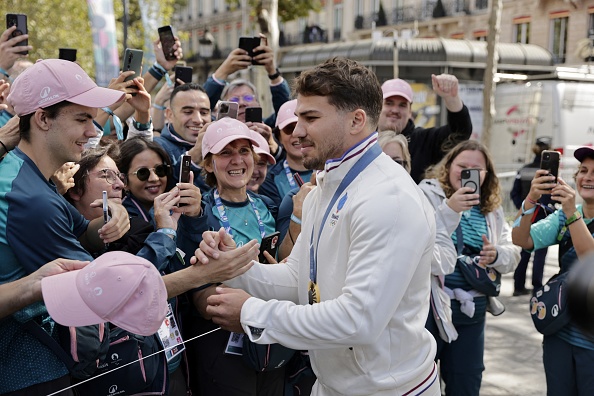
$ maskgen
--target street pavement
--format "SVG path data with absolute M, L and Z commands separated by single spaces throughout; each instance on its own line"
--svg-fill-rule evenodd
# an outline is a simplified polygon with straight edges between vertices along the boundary
M 502 275 L 502 290 L 499 298 L 506 305 L 506 310 L 502 315 L 495 317 L 487 313 L 487 321 L 485 339 L 485 354 L 484 358 L 485 366 L 480 395 L 487 396 L 511 395 L 518 396 L 541 396 L 546 395 L 546 384 L 542 359 L 542 335 L 535 330 L 529 314 L 530 295 L 513 297 L 513 273 Z M 549 248 L 544 274 L 544 282 L 558 271 L 557 246 Z M 532 264 L 530 262 L 528 269 L 526 287 L 531 287 L 530 281 Z

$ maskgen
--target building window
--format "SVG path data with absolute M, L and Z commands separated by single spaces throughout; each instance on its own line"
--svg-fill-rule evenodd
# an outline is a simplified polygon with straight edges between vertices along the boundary
M 218 13 L 216 12 L 222 11 L 221 0 L 213 0 L 213 13 Z
M 487 9 L 489 4 L 489 1 L 487 0 L 475 0 L 475 8 L 476 10 L 480 10 Z
M 513 42 L 516 43 L 528 44 L 529 42 L 530 25 L 530 21 L 525 22 L 517 23 L 513 24 Z
M 203 16 L 204 10 L 204 0 L 197 0 L 197 6 L 198 16 L 201 17 Z
M 487 35 L 488 35 L 486 30 L 478 30 L 474 32 L 473 31 L 473 36 L 476 41 L 487 41 Z
M 589 15 L 588 29 L 587 36 L 589 38 L 594 38 L 594 10 L 592 10 Z
M 355 16 L 363 15 L 364 10 L 363 9 L 363 0 L 355 0 Z
M 550 29 L 549 50 L 555 57 L 556 63 L 564 63 L 566 56 L 567 37 L 568 23 L 568 17 L 562 17 L 558 18 L 552 18 L 550 22 Z
M 333 22 L 334 20 L 333 40 L 338 42 L 341 38 L 343 13 L 343 4 L 335 4 L 334 7 Z

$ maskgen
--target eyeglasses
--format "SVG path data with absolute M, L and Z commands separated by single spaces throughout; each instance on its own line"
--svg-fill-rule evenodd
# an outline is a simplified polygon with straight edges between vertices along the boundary
M 241 98 L 245 102 L 251 102 L 255 100 L 255 96 L 254 95 L 246 94 L 247 95 L 238 96 L 234 96 L 229 98 L 228 100 L 232 102 L 239 103 Z
M 164 164 L 160 164 L 152 168 L 143 167 L 138 169 L 137 171 L 132 173 L 134 175 L 141 181 L 147 181 L 150 176 L 150 172 L 152 171 L 160 178 L 167 176 L 169 169 L 169 165 Z
M 284 134 L 288 135 L 292 135 L 295 129 L 297 123 L 295 122 L 286 126 L 281 130 Z
M 406 167 L 408 165 L 408 161 L 403 160 L 399 159 L 393 159 L 394 161 L 395 162 L 402 166 L 402 167 Z
M 99 178 L 103 178 L 106 179 L 107 183 L 111 185 L 115 183 L 118 179 L 121 180 L 125 185 L 127 180 L 127 179 L 126 175 L 116 171 L 109 169 L 103 169 L 96 172 L 89 172 L 86 174 L 94 174 L 92 175 L 100 174 Z

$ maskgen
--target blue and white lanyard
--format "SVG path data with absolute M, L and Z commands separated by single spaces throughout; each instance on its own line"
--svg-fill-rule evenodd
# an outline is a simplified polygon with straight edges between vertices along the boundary
M 320 237 L 328 216 L 338 198 L 357 176 L 376 158 L 383 152 L 378 144 L 376 142 L 368 151 L 363 154 L 360 158 L 348 172 L 341 182 L 328 205 L 322 220 L 315 244 L 315 250 L 314 247 L 314 226 L 312 229 L 310 241 L 310 280 L 315 284 L 317 280 L 317 254 Z
M 219 213 L 221 223 L 224 228 L 229 235 L 233 235 L 231 226 L 229 221 L 223 204 L 217 189 L 215 188 L 213 191 L 213 195 L 217 209 Z M 265 227 L 255 203 L 251 196 L 247 194 L 248 199 L 252 207 L 257 219 L 259 228 L 260 234 L 262 238 L 266 236 Z
M 297 187 L 297 185 L 292 174 L 292 172 L 288 164 L 287 160 L 284 160 L 283 165 L 283 167 L 285 171 L 287 179 L 291 188 L 292 189 L 296 187 Z

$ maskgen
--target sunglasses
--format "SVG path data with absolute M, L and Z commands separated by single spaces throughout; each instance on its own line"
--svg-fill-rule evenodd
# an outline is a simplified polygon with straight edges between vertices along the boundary
M 285 135 L 292 135 L 296 126 L 297 123 L 295 122 L 285 126 L 286 127 L 281 130 Z
M 246 94 L 247 95 L 238 96 L 234 96 L 228 99 L 228 100 L 232 102 L 239 103 L 241 98 L 245 102 L 251 102 L 255 100 L 255 96 L 254 95 Z
M 99 175 L 99 178 L 104 178 L 107 182 L 107 183 L 111 185 L 115 183 L 118 179 L 122 181 L 125 185 L 127 180 L 127 179 L 125 174 L 120 173 L 110 169 L 103 169 L 96 172 L 88 172 L 89 175 Z
M 164 177 L 168 175 L 169 168 L 170 166 L 165 164 L 161 164 L 151 168 L 143 167 L 132 173 L 134 175 L 141 181 L 147 181 L 150 176 L 150 172 L 152 171 L 160 178 Z

